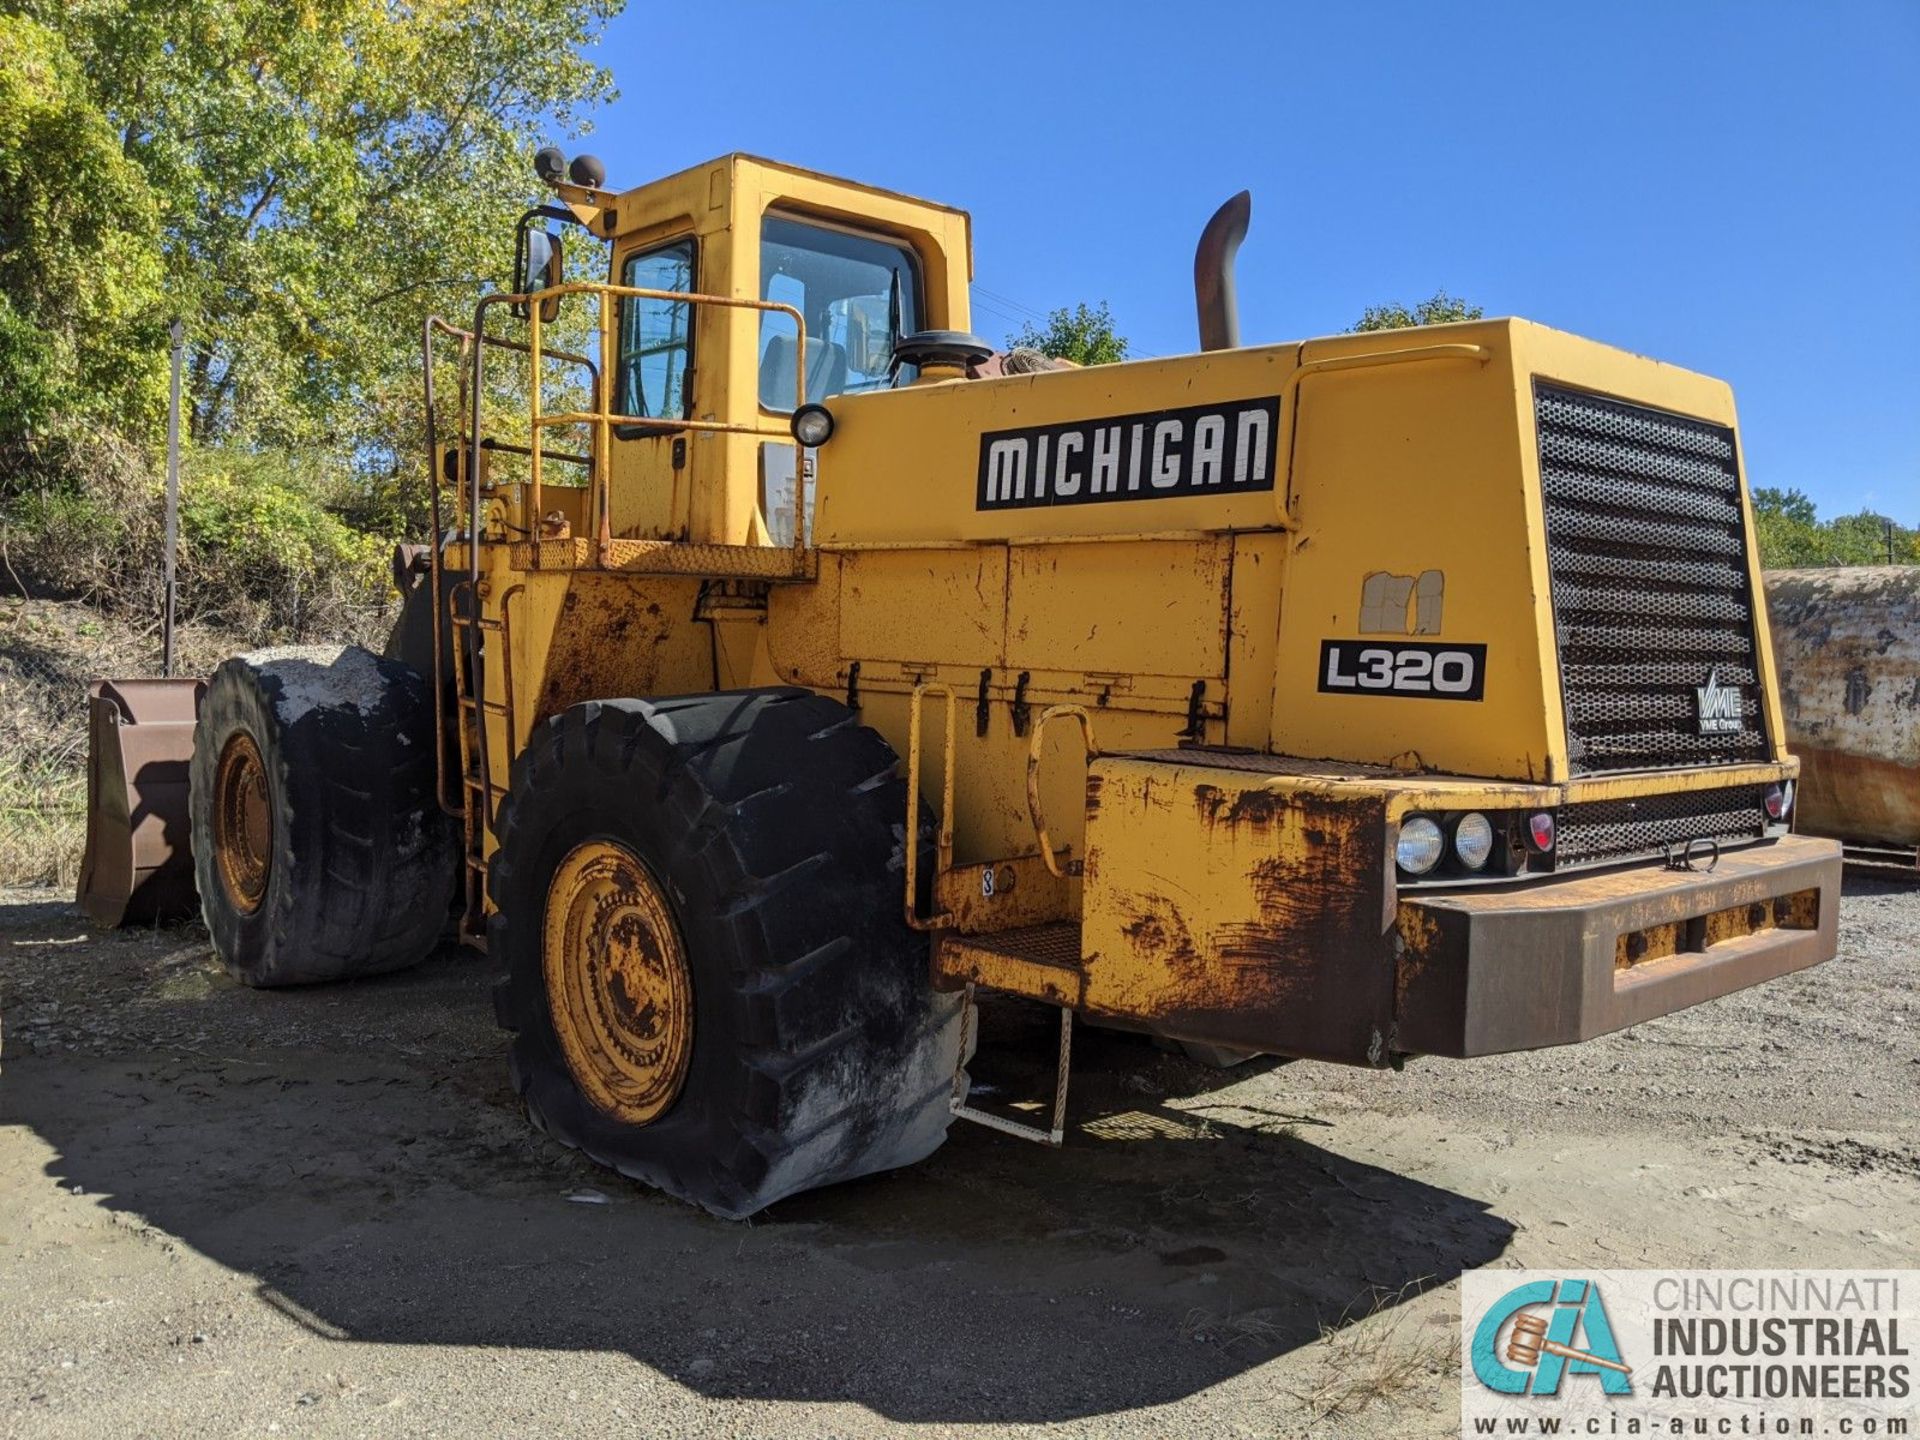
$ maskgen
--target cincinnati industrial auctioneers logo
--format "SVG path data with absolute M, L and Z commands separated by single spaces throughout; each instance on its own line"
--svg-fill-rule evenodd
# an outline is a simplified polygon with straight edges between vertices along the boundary
M 1592 1375 L 1605 1395 L 1631 1395 L 1631 1367 L 1623 1360 L 1597 1284 L 1585 1279 L 1536 1280 L 1513 1288 L 1485 1311 L 1474 1331 L 1470 1351 L 1473 1373 L 1482 1385 L 1495 1392 L 1512 1395 L 1555 1396 L 1569 1376 Z
M 1461 1435 L 1466 1436 L 1572 1434 L 1628 1437 L 1666 1435 L 1920 1436 L 1920 1396 L 1911 1359 L 1920 1331 L 1920 1271 L 1588 1271 L 1475 1270 L 1461 1277 Z

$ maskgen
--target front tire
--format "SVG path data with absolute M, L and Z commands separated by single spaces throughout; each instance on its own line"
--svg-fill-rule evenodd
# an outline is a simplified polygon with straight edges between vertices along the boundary
M 960 1038 L 960 998 L 931 990 L 926 939 L 907 928 L 902 913 L 906 835 L 906 794 L 891 747 L 840 703 L 803 690 L 763 690 L 670 699 L 589 701 L 549 721 L 516 761 L 491 872 L 490 952 L 509 967 L 498 994 L 501 1022 L 514 1032 L 513 1079 L 536 1125 L 604 1165 L 733 1219 L 796 1192 L 919 1161 L 943 1141 Z
M 431 952 L 443 932 L 458 872 L 457 840 L 434 795 L 434 723 L 428 687 L 410 667 L 355 646 L 286 648 L 233 657 L 216 669 L 201 706 L 189 779 L 193 858 L 204 920 L 225 968 L 244 983 L 259 987 L 302 985 L 390 971 L 414 964 Z

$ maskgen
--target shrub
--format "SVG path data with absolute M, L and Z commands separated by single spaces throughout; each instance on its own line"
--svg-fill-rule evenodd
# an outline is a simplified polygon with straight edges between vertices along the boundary
M 295 639 L 364 637 L 369 624 L 384 615 L 392 589 L 387 564 L 390 542 L 350 526 L 335 512 L 339 487 L 282 456 L 215 454 L 201 456 L 182 492 L 180 577 L 182 601 L 200 618 L 250 633 Z
M 160 603 L 162 529 L 157 475 L 143 450 L 110 433 L 91 433 L 76 425 L 6 446 L 0 453 L 0 555 L 6 560 L 5 586 L 42 596 L 90 600 L 115 612 L 155 616 Z
M 229 632 L 245 643 L 331 639 L 379 643 L 393 599 L 387 565 L 390 539 L 358 528 L 341 514 L 361 501 L 357 487 L 298 457 L 216 450 L 190 452 L 183 460 L 177 614 Z M 142 622 L 157 621 L 164 598 L 164 485 L 157 466 L 137 448 L 108 436 L 42 440 L 0 456 L 0 586 L 45 596 L 88 600 L 107 612 Z

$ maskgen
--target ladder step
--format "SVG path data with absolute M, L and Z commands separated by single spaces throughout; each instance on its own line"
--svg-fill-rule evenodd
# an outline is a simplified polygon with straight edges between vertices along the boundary
M 1058 1148 L 1064 1143 L 1064 1124 L 1069 1083 L 1073 1011 L 1063 1006 L 1059 1008 L 1060 1024 L 1050 1128 L 1026 1124 L 967 1104 L 971 1081 L 965 1066 L 971 1047 L 968 1043 L 968 1030 L 978 1025 L 978 1009 L 975 999 L 975 985 L 969 984 L 965 991 L 961 1041 L 953 1079 L 950 1112 L 954 1118 L 970 1121 L 1012 1136 Z
M 484 701 L 477 701 L 469 695 L 461 694 L 458 698 L 458 704 L 462 709 L 470 712 L 476 709 L 484 709 L 487 714 L 504 717 L 508 715 L 508 709 L 504 702 Z

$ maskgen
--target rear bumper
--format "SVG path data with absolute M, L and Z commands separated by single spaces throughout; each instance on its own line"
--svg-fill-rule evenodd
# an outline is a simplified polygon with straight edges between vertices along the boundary
M 1691 1006 L 1829 959 L 1835 954 L 1842 851 L 1833 841 L 1792 836 L 1724 855 L 1710 874 L 1645 866 L 1493 892 L 1454 891 L 1405 898 L 1398 904 L 1395 1049 L 1460 1058 L 1578 1042 Z

